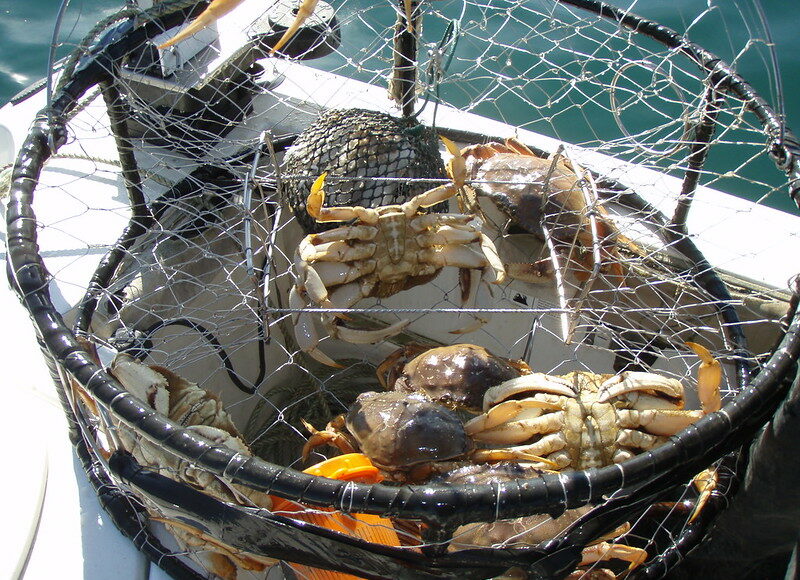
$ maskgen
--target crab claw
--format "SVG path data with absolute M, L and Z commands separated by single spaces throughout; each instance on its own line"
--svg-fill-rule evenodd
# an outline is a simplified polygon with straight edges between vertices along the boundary
M 721 364 L 710 353 L 704 346 L 691 342 L 684 343 L 700 358 L 701 362 L 698 372 L 697 387 L 702 409 L 706 414 L 720 410 L 721 404 L 720 386 L 722 381 L 722 371 Z
M 330 423 L 326 430 L 320 431 L 315 428 L 304 419 L 300 419 L 302 423 L 311 435 L 305 444 L 302 450 L 302 458 L 305 462 L 313 449 L 322 445 L 329 444 L 335 446 L 344 454 L 351 454 L 356 452 L 354 448 L 343 434 L 330 428 Z
M 156 48 L 160 49 L 165 49 L 174 45 L 190 37 L 210 25 L 242 3 L 243 0 L 213 0 L 205 10 L 184 29 L 171 39 L 163 43 Z
M 324 193 L 323 189 L 327 172 L 324 172 L 316 179 L 312 186 L 306 202 L 306 210 L 309 215 L 315 219 L 319 217 L 324 200 Z
M 465 160 L 456 144 L 452 141 L 444 136 L 439 136 L 448 151 L 452 156 L 446 167 L 449 176 L 457 188 L 461 188 L 465 183 L 467 173 Z
M 343 368 L 341 365 L 320 351 L 317 347 L 319 341 L 319 337 L 314 324 L 313 318 L 310 313 L 305 310 L 309 305 L 295 286 L 290 290 L 289 299 L 289 307 L 297 312 L 292 312 L 292 320 L 294 324 L 295 332 L 295 338 L 300 349 L 319 362 L 328 366 L 336 368 Z
M 582 552 L 582 559 L 579 565 L 583 566 L 605 560 L 614 559 L 620 559 L 629 563 L 629 570 L 636 568 L 647 560 L 648 555 L 646 550 L 622 544 L 613 544 L 606 542 L 601 542 L 585 548 Z
M 689 519 L 689 523 L 693 522 L 698 516 L 716 489 L 717 485 L 717 471 L 713 467 L 705 470 L 693 478 L 694 487 L 701 493 L 695 504 L 695 506 Z

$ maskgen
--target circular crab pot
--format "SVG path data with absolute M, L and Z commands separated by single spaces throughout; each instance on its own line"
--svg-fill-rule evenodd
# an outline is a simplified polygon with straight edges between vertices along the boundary
M 268 58 L 259 65 L 276 79 L 257 85 L 246 109 L 199 154 L 186 155 L 179 143 L 149 142 L 128 132 L 131 107 L 158 132 L 159 97 L 128 98 L 144 81 L 127 77 L 122 66 L 153 39 L 202 11 L 171 0 L 134 14 L 129 11 L 81 43 L 18 153 L 7 211 L 9 279 L 30 314 L 70 421 L 75 448 L 113 521 L 155 562 L 173 576 L 264 574 L 270 568 L 314 577 L 331 571 L 368 578 L 484 578 L 512 574 L 531 577 L 660 577 L 682 562 L 729 503 L 748 464 L 741 450 L 771 418 L 784 396 L 798 356 L 797 289 L 779 287 L 789 277 L 780 258 L 765 273 L 753 271 L 792 236 L 772 246 L 740 241 L 742 214 L 769 219 L 778 238 L 796 226 L 794 219 L 758 202 L 735 201 L 713 187 L 797 194 L 797 147 L 793 135 L 766 101 L 723 60 L 669 28 L 600 2 L 560 0 L 536 9 L 525 4 L 491 7 L 427 3 L 335 6 L 343 45 L 318 61 L 320 69 Z M 171 98 L 208 72 L 203 50 L 190 57 L 169 77 Z M 394 97 L 400 76 L 418 88 L 393 102 L 379 86 L 391 61 Z M 86 242 L 85 256 L 59 263 L 66 240 Z M 427 56 L 409 48 L 409 35 L 434 47 Z M 343 48 L 360 34 L 374 39 L 346 55 Z M 235 67 L 242 52 L 233 51 L 222 66 Z M 509 27 L 520 42 L 502 40 Z M 100 160 L 113 147 L 119 160 Z

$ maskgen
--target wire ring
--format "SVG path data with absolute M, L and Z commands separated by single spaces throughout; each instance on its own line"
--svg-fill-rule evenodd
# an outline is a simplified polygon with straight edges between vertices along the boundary
M 654 156 L 668 156 L 674 154 L 686 145 L 691 139 L 689 138 L 694 125 L 692 121 L 693 116 L 690 112 L 679 86 L 673 79 L 671 75 L 664 75 L 668 80 L 670 88 L 672 88 L 683 108 L 682 118 L 684 122 L 684 129 L 681 138 L 670 148 L 659 150 L 641 143 L 627 128 L 622 120 L 616 94 L 619 81 L 625 71 L 635 66 L 639 66 L 654 73 L 658 72 L 662 68 L 646 60 L 637 60 L 626 63 L 617 70 L 610 84 L 609 93 L 612 115 L 618 127 L 625 137 L 631 141 L 636 149 Z

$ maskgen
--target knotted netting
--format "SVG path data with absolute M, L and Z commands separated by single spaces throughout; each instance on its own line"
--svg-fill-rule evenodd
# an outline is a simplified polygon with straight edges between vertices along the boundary
M 738 451 L 769 418 L 785 391 L 797 354 L 790 252 L 796 236 L 789 202 L 797 193 L 796 142 L 778 113 L 735 71 L 735 65 L 769 57 L 768 37 L 725 33 L 735 52 L 727 62 L 691 41 L 692 32 L 724 23 L 722 7 L 709 2 L 679 23 L 686 35 L 608 5 L 589 1 L 280 2 L 242 2 L 220 21 L 171 47 L 159 48 L 206 5 L 179 1 L 132 5 L 101 23 L 55 71 L 49 96 L 19 153 L 7 212 L 10 277 L 35 322 L 91 479 L 124 532 L 174 576 L 264 577 L 270 571 L 314 577 L 336 574 L 363 577 L 658 577 L 677 565 L 705 534 L 734 492 L 747 461 Z M 294 38 L 275 51 L 299 11 L 314 8 Z M 768 221 L 757 237 L 743 233 Z

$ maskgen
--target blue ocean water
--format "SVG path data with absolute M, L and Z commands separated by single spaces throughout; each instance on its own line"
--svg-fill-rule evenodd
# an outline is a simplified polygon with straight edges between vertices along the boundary
M 714 3 L 713 14 L 695 18 L 709 7 L 706 0 L 610 0 L 622 8 L 631 7 L 632 11 L 679 31 L 686 31 L 692 40 L 730 62 L 735 62 L 737 71 L 755 87 L 777 110 L 784 109 L 789 126 L 800 130 L 800 52 L 800 39 L 796 33 L 800 28 L 800 11 L 791 9 L 786 0 L 761 0 L 766 23 L 774 43 L 782 86 L 782 99 L 767 50 L 748 50 L 748 40 L 755 39 L 760 43 L 766 38 L 763 24 L 752 0 L 722 0 Z M 19 91 L 46 74 L 53 29 L 60 2 L 56 0 L 0 0 L 0 103 L 4 103 Z M 124 0 L 71 0 L 67 17 L 62 27 L 60 38 L 80 39 L 95 22 L 119 9 Z M 791 203 L 784 199 L 766 202 L 782 209 L 791 209 Z M 374 4 L 375 0 L 355 0 L 363 1 L 365 6 Z M 738 195 L 747 195 L 746 191 L 730 191 Z M 337 0 L 328 0 L 335 5 Z

